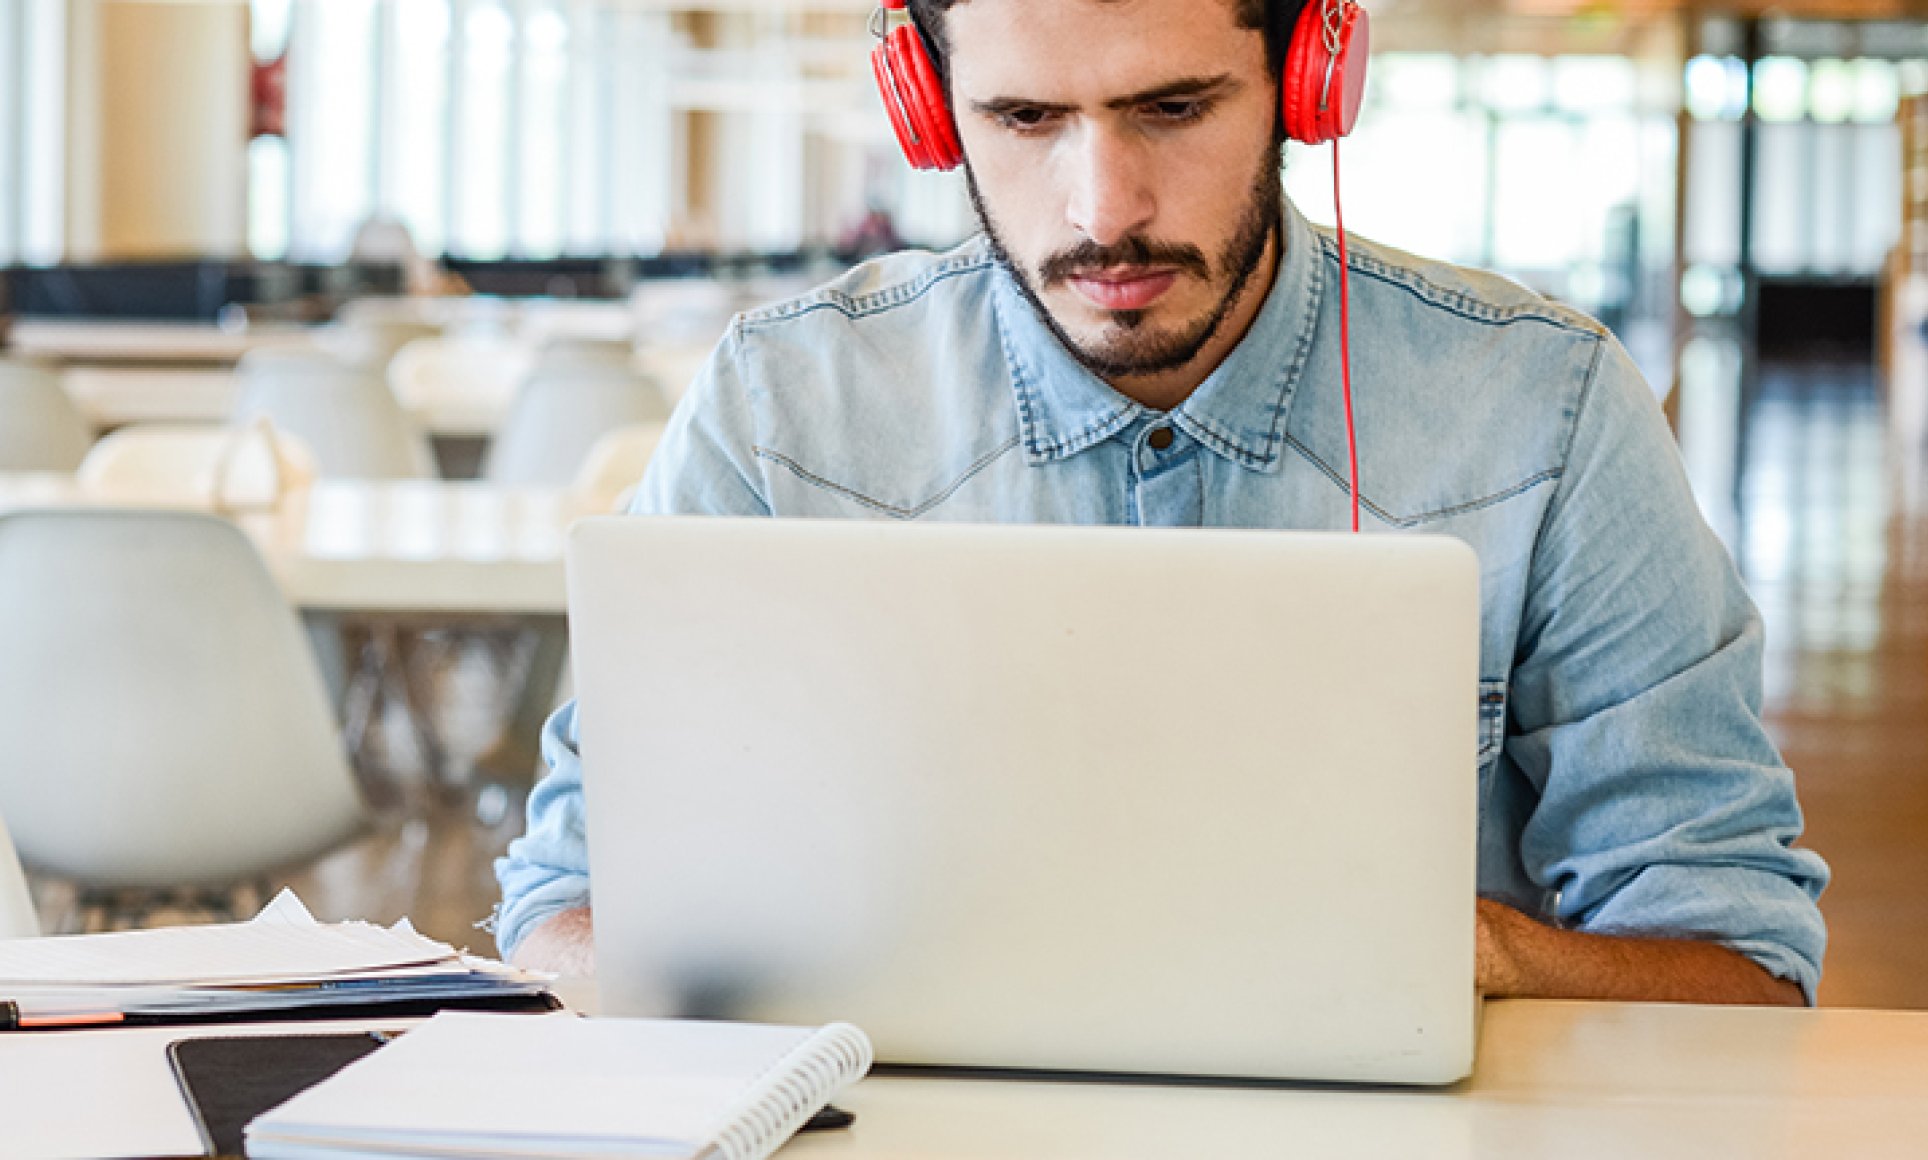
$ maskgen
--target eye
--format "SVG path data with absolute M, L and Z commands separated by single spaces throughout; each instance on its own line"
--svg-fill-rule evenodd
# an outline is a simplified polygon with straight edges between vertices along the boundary
M 1153 120 L 1170 124 L 1180 124 L 1197 120 L 1209 110 L 1209 102 L 1197 99 L 1176 99 L 1156 102 L 1146 107 L 1146 113 Z
M 1034 133 L 1048 128 L 1053 123 L 1055 115 L 1051 111 L 1040 108 L 1020 106 L 1001 110 L 996 115 L 996 120 L 1001 126 L 1019 133 Z

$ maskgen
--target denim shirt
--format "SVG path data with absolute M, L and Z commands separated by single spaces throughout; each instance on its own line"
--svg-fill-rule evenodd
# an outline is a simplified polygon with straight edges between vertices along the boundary
M 1729 945 L 1814 996 L 1826 938 L 1816 901 L 1829 873 L 1819 856 L 1791 846 L 1802 826 L 1792 778 L 1761 726 L 1762 624 L 1726 552 L 1701 519 L 1655 398 L 1617 342 L 1594 321 L 1494 276 L 1427 262 L 1361 241 L 1350 248 L 1355 400 L 1365 532 L 1452 534 L 1481 559 L 1481 681 L 1466 697 L 1479 722 L 1479 890 L 1547 921 L 1591 931 L 1691 936 Z M 1277 280 L 1243 341 L 1183 404 L 1166 414 L 1132 402 L 1081 367 L 1057 342 L 979 238 L 946 255 L 899 254 L 869 263 L 805 297 L 737 318 L 676 412 L 631 510 L 650 513 L 1342 530 L 1350 523 L 1334 240 L 1288 208 Z M 511 950 L 535 923 L 590 898 L 573 702 L 552 717 L 542 743 L 550 771 L 529 798 L 527 832 L 496 865 L 504 893 L 497 940 Z

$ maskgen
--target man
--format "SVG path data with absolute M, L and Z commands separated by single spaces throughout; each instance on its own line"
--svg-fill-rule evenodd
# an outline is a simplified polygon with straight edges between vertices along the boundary
M 986 235 L 944 256 L 902 255 L 867 264 L 813 295 L 738 319 L 675 418 L 635 506 L 650 513 L 1340 528 L 1349 522 L 1336 245 L 1282 202 L 1278 82 L 1295 0 L 915 0 L 911 9 L 940 69 Z M 1817 856 L 1791 847 L 1801 825 L 1791 780 L 1759 723 L 1761 625 L 1725 553 L 1699 518 L 1652 395 L 1617 344 L 1593 322 L 1504 281 L 1360 243 L 1351 250 L 1350 285 L 1366 531 L 1452 533 L 1482 558 L 1479 983 L 1489 995 L 1780 1003 L 1812 1002 L 1826 936 L 1815 903 L 1828 872 Z M 576 972 L 593 968 L 573 705 L 552 719 L 544 744 L 554 770 L 531 797 L 529 831 L 502 861 L 499 940 L 519 962 Z

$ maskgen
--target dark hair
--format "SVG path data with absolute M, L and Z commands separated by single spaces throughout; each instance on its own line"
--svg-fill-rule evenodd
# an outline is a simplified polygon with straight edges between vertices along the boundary
M 1274 77 L 1282 75 L 1286 51 L 1299 16 L 1308 0 L 1224 0 L 1232 5 L 1239 26 L 1263 30 L 1266 40 L 1268 64 Z M 940 78 L 948 85 L 948 54 L 950 48 L 944 26 L 944 15 L 955 5 L 969 0 L 908 0 L 910 15 L 924 39 Z

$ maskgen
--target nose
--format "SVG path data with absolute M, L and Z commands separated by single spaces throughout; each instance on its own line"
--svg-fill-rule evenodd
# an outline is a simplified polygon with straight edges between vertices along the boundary
M 1071 192 L 1066 211 L 1069 224 L 1099 246 L 1109 246 L 1146 229 L 1155 213 L 1156 202 L 1151 182 L 1150 161 L 1141 136 L 1097 120 L 1088 124 L 1067 142 Z

